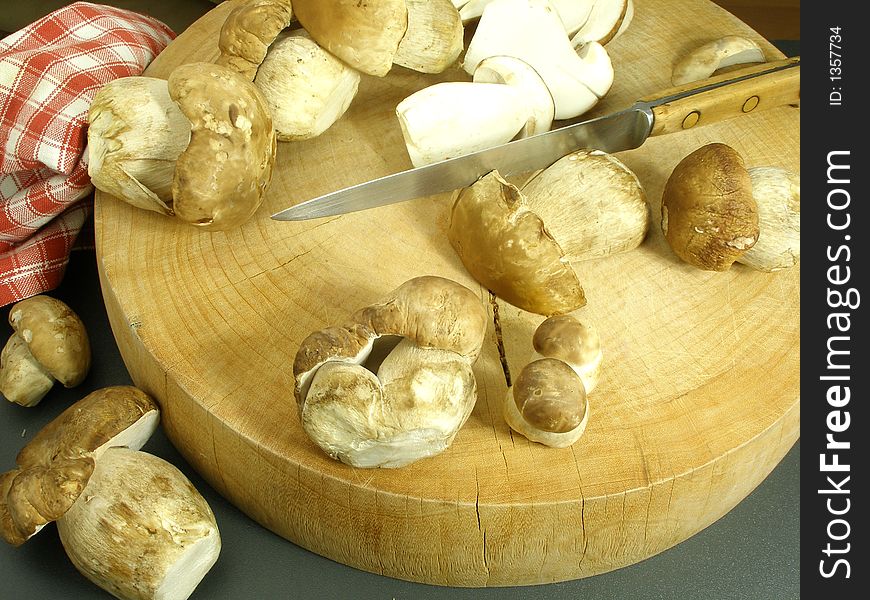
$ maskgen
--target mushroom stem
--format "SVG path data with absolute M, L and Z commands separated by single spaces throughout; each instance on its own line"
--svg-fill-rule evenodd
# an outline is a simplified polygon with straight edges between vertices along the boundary
M 456 62 L 463 48 L 463 25 L 457 10 L 449 0 L 406 0 L 408 12 L 408 27 L 393 59 L 393 63 L 424 73 L 441 73 Z

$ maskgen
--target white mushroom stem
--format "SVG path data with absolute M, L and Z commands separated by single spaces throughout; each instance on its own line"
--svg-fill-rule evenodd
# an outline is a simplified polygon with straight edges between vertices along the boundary
M 673 85 L 680 85 L 709 78 L 718 69 L 739 64 L 761 62 L 765 62 L 764 53 L 755 41 L 740 36 L 731 35 L 707 43 L 693 50 L 675 64 L 672 79 Z
M 800 259 L 800 176 L 778 167 L 756 167 L 748 169 L 752 185 L 752 193 L 758 207 L 759 235 L 756 244 L 740 257 L 737 261 L 759 270 L 769 272 L 790 268 L 796 265 Z
M 555 107 L 551 93 L 542 79 L 532 67 L 520 59 L 508 56 L 494 56 L 483 60 L 478 66 L 473 75 L 473 81 L 480 83 L 495 83 L 508 85 L 516 87 L 522 91 L 531 109 L 531 113 L 524 127 L 520 132 L 519 137 L 526 137 L 547 131 L 551 128 L 554 115 Z
M 218 558 L 221 542 L 214 516 L 207 503 L 182 473 L 169 463 L 153 455 L 124 448 L 111 448 L 103 454 L 84 490 L 66 514 L 57 521 L 58 531 L 65 550 L 76 568 L 96 585 L 123 600 L 159 599 L 164 600 L 183 600 L 188 598 Z
M 549 0 L 557 12 L 568 35 L 572 35 L 585 24 L 592 10 L 595 0 Z M 494 0 L 466 0 L 461 7 L 460 13 L 464 24 L 480 17 L 486 6 Z
M 575 117 L 590 109 L 609 90 L 613 80 L 613 69 L 609 56 L 602 46 L 594 42 L 584 45 L 580 52 L 575 51 L 564 29 L 562 21 L 548 0 L 493 0 L 486 7 L 465 55 L 463 68 L 472 75 L 480 63 L 488 57 L 501 55 L 512 56 L 528 63 L 544 80 L 554 99 L 556 120 Z
M 399 45 L 393 60 L 395 64 L 425 73 L 441 73 L 455 63 L 463 49 L 463 25 L 458 12 L 449 0 L 406 0 L 408 12 L 408 28 Z
M 396 109 L 407 149 L 413 165 L 417 167 L 484 149 L 510 141 L 528 123 L 532 110 L 521 89 L 510 86 L 467 82 L 444 82 L 420 90 L 402 101 Z

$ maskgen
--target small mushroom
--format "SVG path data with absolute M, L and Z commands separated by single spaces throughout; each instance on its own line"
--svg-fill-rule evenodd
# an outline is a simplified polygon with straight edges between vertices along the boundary
M 254 85 L 227 67 L 205 63 L 181 65 L 170 74 L 168 82 L 142 77 L 127 77 L 114 80 L 99 90 L 90 107 L 88 132 L 89 174 L 96 187 L 137 207 L 175 216 L 184 221 L 208 230 L 224 230 L 238 226 L 250 218 L 259 206 L 271 179 L 276 150 L 276 137 L 268 107 L 262 95 Z
M 229 13 L 221 29 L 218 44 L 221 53 L 215 63 L 236 71 L 249 81 L 253 81 L 259 67 L 266 57 L 268 49 L 279 33 L 289 25 L 292 19 L 291 0 L 245 0 Z
M 563 361 L 550 358 L 542 358 L 529 363 L 521 372 L 504 402 L 503 415 L 509 426 L 532 441 L 559 448 L 568 447 L 579 439 L 584 432 L 588 421 L 588 402 L 583 384 L 579 376 Z
M 522 91 L 527 104 L 530 108 L 530 115 L 518 136 L 522 138 L 548 131 L 551 127 L 554 116 L 555 107 L 553 99 L 545 83 L 533 68 L 522 60 L 507 56 L 494 56 L 485 59 L 480 63 L 474 72 L 473 81 L 477 83 L 488 83 L 503 84 L 516 87 Z
M 86 329 L 80 318 L 64 302 L 45 295 L 38 295 L 21 301 L 12 306 L 9 313 L 9 322 L 15 330 L 0 355 L 0 392 L 10 401 L 25 406 L 36 406 L 57 381 L 68 388 L 78 386 L 88 373 L 91 361 L 91 351 Z
M 570 366 L 581 379 L 587 393 L 591 393 L 597 385 L 600 373 L 602 354 L 599 335 L 594 327 L 582 323 L 571 315 L 559 315 L 548 318 L 540 324 L 533 335 L 534 358 L 551 358 L 561 360 Z
M 596 0 L 550 0 L 551 4 L 558 14 L 566 32 L 569 36 L 575 34 L 587 20 Z M 462 3 L 460 14 L 464 23 L 477 19 L 482 15 L 485 7 L 494 0 L 471 0 Z
M 443 82 L 422 89 L 401 101 L 396 110 L 408 153 L 413 165 L 418 167 L 484 149 L 510 141 L 529 121 L 532 110 L 521 89 L 512 86 L 467 82 Z
M 738 152 L 725 144 L 713 143 L 699 148 L 687 156 L 675 167 L 666 183 L 662 198 L 662 230 L 669 245 L 676 255 L 686 262 L 704 270 L 725 271 L 757 242 L 759 235 L 758 207 L 753 197 L 751 179 Z
M 399 45 L 393 60 L 394 64 L 406 67 L 422 73 L 441 73 L 456 62 L 463 49 L 463 25 L 458 11 L 450 0 L 406 0 L 408 15 L 408 27 Z
M 68 556 L 76 568 L 94 584 L 123 600 L 161 599 L 166 600 L 183 600 L 189 597 L 217 560 L 222 545 L 214 515 L 206 501 L 180 471 L 168 462 L 150 454 L 122 447 L 112 447 L 101 456 L 79 497 L 57 522 L 58 533 Z
M 342 0 L 292 0 L 294 13 L 299 22 L 317 43 L 358 71 L 376 76 L 384 76 L 391 68 L 399 46 L 408 28 L 408 11 L 405 0 L 380 0 L 376 1 Z
M 759 233 L 758 242 L 737 260 L 759 271 L 771 272 L 791 268 L 799 262 L 800 256 L 800 176 L 778 167 L 756 167 L 748 169 L 752 187 L 752 193 L 758 208 Z
M 487 318 L 479 297 L 463 286 L 444 278 L 428 276 L 409 280 L 378 303 L 359 310 L 343 325 L 314 332 L 302 342 L 294 361 L 295 393 L 303 430 L 330 457 L 357 467 L 400 467 L 420 459 L 436 455 L 448 447 L 472 410 L 476 399 L 476 385 L 471 366 L 480 352 L 487 325 Z M 379 365 L 371 364 L 379 343 L 396 336 L 402 338 L 387 354 Z
M 680 85 L 709 78 L 716 70 L 730 66 L 747 63 L 765 62 L 764 53 L 756 42 L 741 36 L 731 35 L 706 43 L 695 49 L 683 57 L 675 64 L 672 76 L 673 85 Z
M 575 117 L 590 109 L 607 93 L 613 82 L 613 68 L 606 50 L 596 42 L 589 42 L 577 51 L 573 48 L 560 17 L 548 0 L 493 0 L 486 7 L 469 44 L 463 62 L 464 68 L 471 76 L 483 60 L 492 56 L 512 56 L 528 63 L 543 79 L 551 93 L 555 104 L 555 119 L 565 119 Z
M 575 48 L 579 48 L 588 43 L 595 42 L 604 45 L 612 41 L 624 33 L 631 21 L 634 13 L 633 0 L 595 0 L 587 18 L 573 35 L 571 42 Z
M 357 93 L 360 80 L 360 74 L 325 50 L 300 30 L 278 36 L 259 68 L 253 82 L 262 93 L 272 117 L 279 141 L 294 141 L 308 139 L 318 136 L 335 123 L 346 111 Z

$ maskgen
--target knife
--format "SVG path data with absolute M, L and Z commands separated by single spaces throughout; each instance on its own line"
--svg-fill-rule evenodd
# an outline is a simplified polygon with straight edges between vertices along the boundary
M 567 154 L 582 149 L 595 149 L 610 153 L 637 148 L 649 137 L 676 132 L 783 105 L 798 105 L 800 96 L 800 57 L 757 64 L 701 81 L 674 87 L 641 99 L 629 108 L 609 115 L 577 123 L 480 151 L 401 172 L 339 190 L 301 203 L 272 215 L 275 220 L 304 220 L 337 215 L 451 191 L 467 186 L 496 168 L 503 176 L 530 172 L 548 166 Z

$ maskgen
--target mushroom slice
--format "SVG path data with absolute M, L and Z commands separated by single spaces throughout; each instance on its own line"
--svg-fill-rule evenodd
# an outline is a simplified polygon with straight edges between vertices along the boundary
M 276 136 L 268 107 L 262 95 L 254 85 L 226 67 L 205 63 L 190 63 L 177 68 L 169 75 L 168 92 L 191 123 L 191 140 L 176 162 L 172 191 L 174 211 L 181 220 L 211 230 L 222 230 L 238 226 L 249 219 L 260 205 L 271 178 L 276 154 Z
M 573 261 L 590 259 L 623 252 L 637 247 L 644 239 L 648 229 L 649 211 L 644 191 L 637 177 L 627 166 L 614 156 L 600 151 L 581 150 L 565 156 L 538 174 L 522 187 L 529 210 L 540 216 L 552 236 L 559 244 L 568 259 Z
M 586 393 L 591 393 L 597 385 L 600 373 L 602 354 L 599 335 L 595 328 L 584 324 L 571 315 L 558 315 L 547 319 L 539 325 L 533 336 L 534 358 L 553 358 L 563 361 L 571 367 L 583 382 Z
M 687 156 L 675 167 L 666 183 L 662 199 L 662 230 L 668 243 L 675 254 L 685 261 L 703 270 L 725 271 L 757 242 L 759 235 L 758 209 L 752 193 L 752 183 L 741 156 L 732 148 L 720 142 L 703 146 Z
M 475 279 L 497 296 L 522 309 L 547 316 L 570 312 L 586 304 L 586 300 L 577 275 L 557 242 L 551 235 L 538 215 L 528 209 L 524 196 L 517 188 L 503 179 L 496 170 L 456 194 L 451 212 L 448 233 L 449 240 L 466 268 Z
M 0 501 L 0 527 L 4 528 L 3 537 L 12 543 L 23 543 L 49 522 L 56 520 L 70 507 L 84 488 L 94 468 L 94 464 L 108 448 L 123 445 L 138 449 L 146 442 L 156 428 L 159 420 L 159 411 L 151 398 L 139 390 L 129 386 L 117 386 L 97 390 L 71 406 L 43 428 L 19 453 L 16 459 L 18 467 L 0 477 L 6 490 Z
M 800 176 L 778 167 L 756 167 L 748 169 L 752 187 L 752 194 L 758 208 L 759 232 L 758 242 L 736 261 L 761 271 L 771 272 L 794 267 L 800 260 Z
M 266 57 L 268 49 L 280 32 L 290 24 L 292 16 L 291 0 L 246 0 L 229 13 L 221 29 L 218 44 L 221 53 L 215 63 L 238 72 L 249 81 L 253 81 L 260 65 Z
M 522 370 L 513 387 L 509 390 L 503 406 L 503 415 L 509 426 L 532 441 L 559 448 L 568 447 L 579 439 L 584 432 L 588 421 L 588 402 L 583 383 L 578 375 L 563 361 L 550 358 L 543 358 L 530 363 Z
M 632 0 L 595 0 L 587 19 L 571 38 L 571 43 L 577 49 L 590 42 L 595 42 L 604 45 L 611 41 L 627 27 L 626 18 L 629 22 L 633 15 L 633 5 L 629 11 Z
M 479 297 L 463 286 L 443 278 L 428 276 L 409 280 L 380 302 L 357 311 L 346 324 L 315 332 L 302 342 L 294 362 L 295 392 L 303 430 L 328 456 L 358 467 L 400 467 L 422 458 L 436 455 L 448 447 L 474 407 L 476 388 L 471 366 L 482 348 L 487 318 Z M 377 368 L 367 362 L 377 341 L 386 336 L 399 336 L 403 338 L 387 355 Z
M 681 59 L 675 64 L 672 76 L 673 85 L 680 85 L 709 78 L 716 70 L 729 66 L 747 63 L 765 62 L 764 53 L 756 42 L 741 36 L 731 35 L 707 43 L 695 49 Z
M 177 468 L 156 456 L 122 447 L 108 449 L 98 462 L 83 491 L 75 502 L 56 523 L 61 541 L 75 567 L 93 583 L 121 599 L 159 598 L 165 600 L 183 600 L 188 598 L 216 561 L 221 550 L 221 540 L 213 513 L 205 500 Z
M 414 166 L 418 167 L 491 147 L 510 141 L 527 124 L 532 110 L 521 89 L 512 86 L 465 82 L 443 82 L 424 88 L 401 101 L 396 110 L 408 153 Z
M 566 119 L 578 116 L 596 104 L 599 99 L 607 93 L 613 83 L 613 68 L 606 50 L 594 41 L 587 44 L 578 53 L 572 46 L 559 16 L 547 0 L 493 0 L 486 7 L 466 52 L 463 67 L 469 74 L 473 74 L 480 62 L 491 56 L 505 55 L 521 59 L 534 68 L 547 85 L 554 99 L 556 119 Z
M 0 390 L 8 400 L 27 406 L 35 406 L 51 388 L 55 379 L 68 388 L 78 386 L 87 375 L 91 362 L 91 351 L 86 329 L 80 318 L 63 302 L 46 295 L 37 295 L 18 302 L 11 307 L 8 319 L 15 332 L 9 339 L 0 359 Z
M 457 10 L 449 0 L 406 0 L 408 15 L 408 27 L 393 59 L 393 63 L 424 73 L 441 73 L 456 62 L 463 49 L 463 25 Z
M 357 0 L 293 0 L 293 8 L 298 21 L 317 43 L 359 71 L 376 76 L 384 76 L 390 70 L 400 43 L 405 35 L 408 25 L 408 12 L 405 0 L 380 0 L 376 2 L 361 2 Z
M 518 135 L 522 138 L 549 130 L 552 124 L 555 108 L 552 96 L 544 82 L 534 69 L 522 60 L 507 56 L 494 56 L 483 60 L 474 71 L 473 81 L 477 83 L 494 83 L 514 86 L 522 90 L 526 101 L 531 108 L 531 113 L 525 125 Z
M 259 68 L 254 83 L 261 92 L 271 113 L 278 140 L 291 141 L 308 139 L 318 136 L 342 116 L 350 105 L 358 90 L 361 74 L 324 50 L 301 30 L 277 37 Z
M 558 14 L 566 32 L 569 36 L 574 34 L 587 20 L 592 10 L 595 0 L 550 0 L 551 4 Z M 460 13 L 464 24 L 481 16 L 485 7 L 494 0 L 473 0 L 464 3 L 460 8 Z

